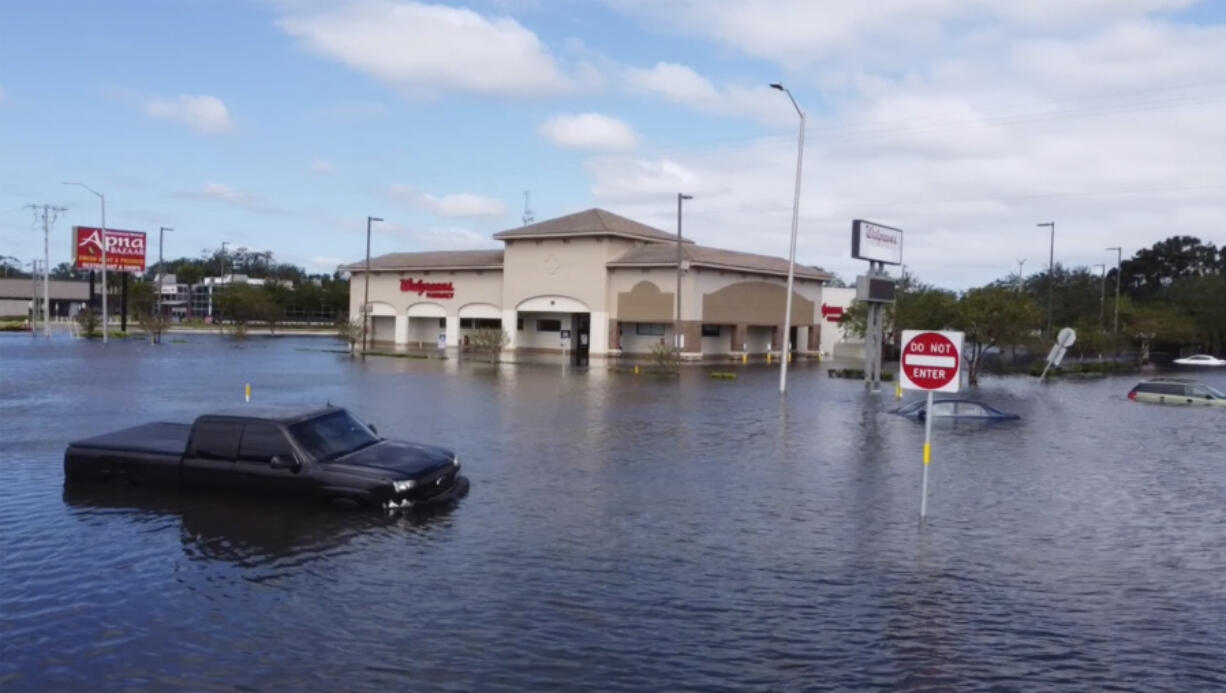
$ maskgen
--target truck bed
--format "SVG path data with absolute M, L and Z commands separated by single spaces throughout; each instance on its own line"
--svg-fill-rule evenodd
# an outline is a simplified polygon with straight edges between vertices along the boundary
M 166 422 L 154 422 L 75 441 L 70 444 L 70 448 L 88 448 L 112 451 L 153 454 L 179 457 L 186 451 L 192 425 Z

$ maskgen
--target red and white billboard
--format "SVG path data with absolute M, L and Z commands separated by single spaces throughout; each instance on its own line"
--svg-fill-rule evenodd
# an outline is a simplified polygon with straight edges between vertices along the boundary
M 144 272 L 146 267 L 146 232 L 107 229 L 105 235 L 106 240 L 107 270 L 113 271 Z M 73 233 L 74 262 L 76 269 L 83 270 L 102 269 L 102 244 L 103 234 L 100 228 L 92 227 L 74 226 Z

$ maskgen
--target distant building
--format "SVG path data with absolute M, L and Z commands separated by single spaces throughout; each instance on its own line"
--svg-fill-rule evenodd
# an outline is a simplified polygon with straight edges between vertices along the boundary
M 40 305 L 40 315 L 44 286 L 43 279 L 38 279 L 36 283 L 28 277 L 21 279 L 0 279 L 0 316 L 31 315 L 32 301 L 37 295 Z M 52 318 L 68 318 L 72 317 L 89 302 L 89 283 L 85 281 L 53 280 L 49 281 L 50 311 Z
M 187 305 L 190 311 L 189 317 L 196 319 L 206 319 L 211 320 L 217 318 L 214 302 L 215 293 L 225 287 L 232 285 L 264 286 L 275 281 L 282 287 L 293 289 L 293 282 L 286 280 L 275 280 L 262 278 L 252 278 L 244 274 L 231 274 L 220 277 L 205 277 L 202 282 L 191 287 Z M 180 285 L 186 293 L 186 285 L 176 284 L 176 295 Z M 167 275 L 168 279 L 174 275 Z
M 462 346 L 475 329 L 500 327 L 508 336 L 507 350 L 568 353 L 580 363 L 590 356 L 646 355 L 659 344 L 677 344 L 685 358 L 732 358 L 791 350 L 804 356 L 832 352 L 839 330 L 826 295 L 830 273 L 796 264 L 789 334 L 783 334 L 789 262 L 782 258 L 702 246 L 671 233 L 598 209 L 594 209 L 495 233 L 502 249 L 393 253 L 369 259 L 369 277 L 363 260 L 339 268 L 350 275 L 350 315 L 361 315 L 369 278 L 369 312 L 375 341 L 452 349 Z M 682 300 L 678 317 L 676 292 L 680 275 Z M 845 296 L 838 296 L 837 307 L 845 306 Z

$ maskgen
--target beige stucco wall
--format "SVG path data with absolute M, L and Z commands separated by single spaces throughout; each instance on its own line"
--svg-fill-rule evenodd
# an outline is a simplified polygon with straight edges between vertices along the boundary
M 538 296 L 551 295 L 569 296 L 587 305 L 592 313 L 608 313 L 607 263 L 636 245 L 634 241 L 608 237 L 586 238 L 513 240 L 505 245 L 503 308 L 514 309 L 521 301 Z
M 703 300 L 705 296 L 738 284 L 754 285 L 767 284 L 778 287 L 777 300 L 755 303 L 752 321 L 746 321 L 747 324 L 782 324 L 786 294 L 786 278 L 731 271 L 723 271 L 704 268 L 693 268 L 689 271 L 691 286 L 683 285 L 683 312 L 690 320 L 703 320 L 707 317 Z M 821 282 L 796 278 L 793 288 L 794 293 L 793 310 L 794 324 L 803 325 L 813 324 L 818 318 L 822 292 Z M 800 312 L 802 303 L 795 300 L 796 295 L 812 303 L 811 310 Z M 692 309 L 686 309 L 687 302 Z
M 663 322 L 672 320 L 675 309 L 676 277 L 675 270 L 655 268 L 614 268 L 608 274 L 608 297 L 609 315 L 616 320 L 631 322 Z M 686 289 L 683 281 L 683 311 L 686 311 Z M 652 297 L 647 287 L 654 287 L 659 295 Z M 629 303 L 623 306 L 623 300 L 629 298 Z
M 374 272 L 370 287 L 370 299 L 372 304 L 377 302 L 391 305 L 397 315 L 404 316 L 411 305 L 419 303 L 435 303 L 444 307 L 448 316 L 458 316 L 461 306 L 472 303 L 485 303 L 502 306 L 502 272 L 495 270 L 457 270 L 453 271 L 414 271 Z M 414 279 L 426 282 L 451 282 L 455 288 L 454 299 L 431 298 L 414 292 L 404 292 L 400 290 L 400 279 Z M 357 316 L 361 314 L 361 306 L 365 288 L 363 272 L 354 272 L 351 278 L 350 295 L 350 315 Z

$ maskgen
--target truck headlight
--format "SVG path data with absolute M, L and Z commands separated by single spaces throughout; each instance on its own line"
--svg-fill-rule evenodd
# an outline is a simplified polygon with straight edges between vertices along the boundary
M 416 483 L 415 480 L 408 480 L 394 481 L 392 485 L 395 493 L 403 493 L 408 491 L 415 487 Z

